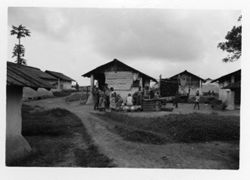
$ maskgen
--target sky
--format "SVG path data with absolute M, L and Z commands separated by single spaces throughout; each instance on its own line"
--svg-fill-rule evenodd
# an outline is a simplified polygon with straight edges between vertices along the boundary
M 50 70 L 60 72 L 74 79 L 81 85 L 89 85 L 91 81 L 87 78 L 83 78 L 81 75 L 103 64 L 113 60 L 115 58 L 159 80 L 159 74 L 164 78 L 172 76 L 186 70 L 205 79 L 208 78 L 214 79 L 231 72 L 240 69 L 241 60 L 231 63 L 225 63 L 221 61 L 228 54 L 217 48 L 217 44 L 222 41 L 229 30 L 238 23 L 237 20 L 242 12 L 235 10 L 194 10 L 162 9 L 130 9 L 80 8 L 54 8 L 10 7 L 8 10 L 8 27 L 10 32 L 12 24 L 17 26 L 21 24 L 25 25 L 31 32 L 31 36 L 22 39 L 22 42 L 26 49 L 25 56 L 28 65 L 40 68 L 42 70 Z M 8 61 L 16 61 L 12 56 L 12 50 L 17 40 L 15 37 L 8 34 Z

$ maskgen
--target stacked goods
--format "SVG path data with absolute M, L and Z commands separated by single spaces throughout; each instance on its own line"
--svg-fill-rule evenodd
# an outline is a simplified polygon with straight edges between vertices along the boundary
M 145 111 L 160 111 L 161 109 L 161 101 L 156 99 L 152 99 L 150 100 L 143 100 L 142 107 L 144 112 Z

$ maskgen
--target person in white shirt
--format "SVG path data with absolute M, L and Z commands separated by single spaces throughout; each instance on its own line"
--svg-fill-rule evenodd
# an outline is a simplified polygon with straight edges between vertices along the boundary
M 126 99 L 126 105 L 129 106 L 133 106 L 133 99 L 130 93 L 129 93 Z

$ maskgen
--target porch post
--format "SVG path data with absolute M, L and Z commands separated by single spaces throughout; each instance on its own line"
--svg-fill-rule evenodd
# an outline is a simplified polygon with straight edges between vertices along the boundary
M 31 151 L 31 147 L 27 141 L 22 135 L 22 118 L 21 113 L 22 103 L 23 87 L 7 86 L 7 90 L 6 119 L 6 166 L 11 165 L 12 162 L 19 159 L 24 157 L 30 153 Z
M 234 110 L 235 108 L 235 103 L 234 98 L 235 100 L 235 92 L 231 90 L 228 92 L 227 101 L 227 108 L 225 109 L 230 110 Z
M 88 99 L 86 103 L 88 105 L 90 105 L 94 104 L 93 95 L 94 81 L 94 76 L 95 75 L 91 74 L 90 81 L 90 93 Z

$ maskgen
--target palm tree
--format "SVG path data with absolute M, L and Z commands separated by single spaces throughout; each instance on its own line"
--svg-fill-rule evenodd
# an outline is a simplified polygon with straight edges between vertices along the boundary
M 19 64 L 26 64 L 26 60 L 22 57 L 24 57 L 25 49 L 23 45 L 21 43 L 21 38 L 23 38 L 27 36 L 30 36 L 30 32 L 26 27 L 21 24 L 17 28 L 16 26 L 12 26 L 11 35 L 16 35 L 16 36 L 18 40 L 18 44 L 15 44 L 13 51 L 13 56 L 11 57 L 17 57 L 16 63 L 17 62 Z

